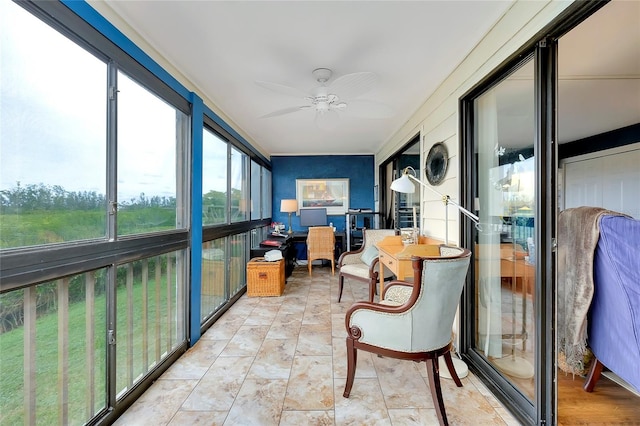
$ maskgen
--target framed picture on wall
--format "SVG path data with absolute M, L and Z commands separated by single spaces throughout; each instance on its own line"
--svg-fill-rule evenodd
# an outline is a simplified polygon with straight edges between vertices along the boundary
M 298 209 L 310 208 L 325 207 L 328 215 L 341 215 L 346 213 L 349 207 L 349 178 L 340 178 L 338 179 L 296 179 L 296 196 L 298 203 Z

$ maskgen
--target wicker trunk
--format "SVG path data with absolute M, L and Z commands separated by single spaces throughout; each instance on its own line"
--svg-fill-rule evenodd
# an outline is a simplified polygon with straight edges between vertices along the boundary
M 274 262 L 265 261 L 263 257 L 258 257 L 250 260 L 247 264 L 247 293 L 248 297 L 270 296 L 281 296 L 284 290 L 285 282 L 285 277 L 284 258 Z

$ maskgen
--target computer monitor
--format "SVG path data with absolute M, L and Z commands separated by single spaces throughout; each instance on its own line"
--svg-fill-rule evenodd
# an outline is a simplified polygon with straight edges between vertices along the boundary
M 327 226 L 327 208 L 304 208 L 300 210 L 299 216 L 300 218 L 300 225 L 309 227 L 316 226 Z

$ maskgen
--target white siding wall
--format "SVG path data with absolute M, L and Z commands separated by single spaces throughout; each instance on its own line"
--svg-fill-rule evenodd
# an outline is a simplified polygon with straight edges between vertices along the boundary
M 453 200 L 459 201 L 459 179 L 466 172 L 459 169 L 459 124 L 458 103 L 461 96 L 486 76 L 510 55 L 526 43 L 542 28 L 573 2 L 567 1 L 527 1 L 517 0 L 513 5 L 480 42 L 397 133 L 390 139 L 376 155 L 376 166 L 378 166 L 404 145 L 417 133 L 421 133 L 421 165 L 423 165 L 429 150 L 435 143 L 445 141 L 449 154 L 449 166 L 443 183 L 435 189 L 442 193 L 450 195 Z M 422 234 L 445 240 L 445 210 L 438 196 L 423 188 L 421 195 L 422 205 L 421 228 Z M 448 223 L 450 243 L 459 243 L 459 221 L 461 217 L 456 208 L 450 206 Z M 424 172 L 420 179 L 426 183 Z
M 568 159 L 561 164 L 564 177 L 564 208 L 587 206 L 600 207 L 627 214 L 640 220 L 640 156 L 640 143 L 632 145 Z

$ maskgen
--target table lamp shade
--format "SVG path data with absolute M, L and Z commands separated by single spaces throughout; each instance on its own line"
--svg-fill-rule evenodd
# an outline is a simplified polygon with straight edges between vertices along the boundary
M 285 199 L 281 200 L 281 206 L 280 211 L 286 213 L 288 213 L 289 217 L 289 223 L 288 234 L 292 234 L 293 233 L 291 223 L 291 217 L 292 213 L 296 212 L 298 207 L 297 200 L 295 199 Z
M 293 199 L 283 199 L 282 201 L 281 199 L 281 204 L 280 211 L 286 213 L 292 213 L 297 211 L 297 200 Z

